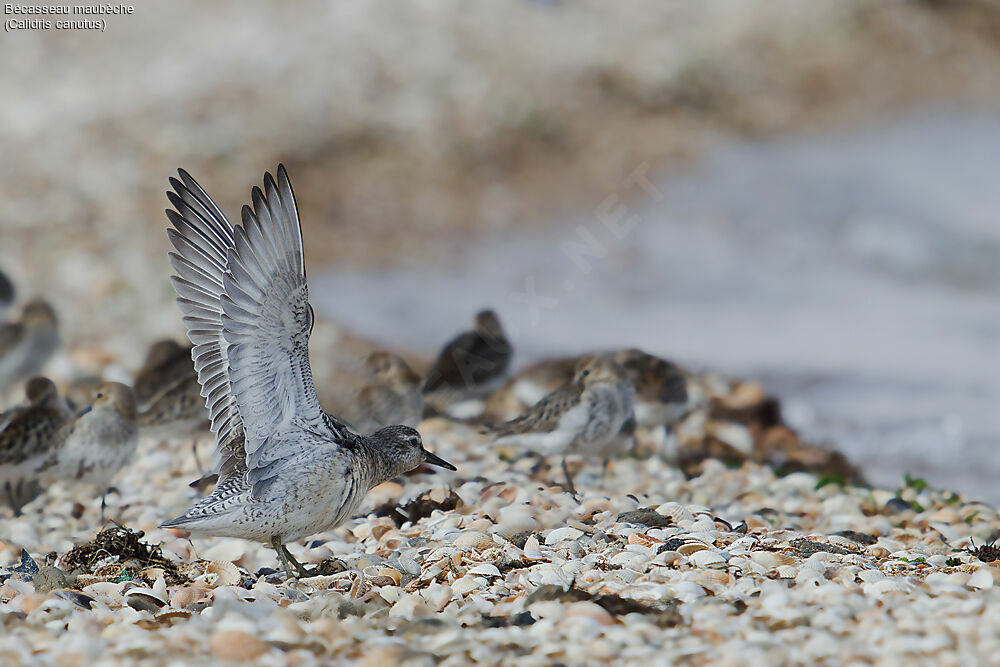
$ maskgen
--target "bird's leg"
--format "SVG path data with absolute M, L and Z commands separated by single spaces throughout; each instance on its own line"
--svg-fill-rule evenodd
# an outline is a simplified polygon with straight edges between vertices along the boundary
M 311 574 L 308 569 L 296 560 L 288 550 L 286 546 L 282 543 L 281 547 L 284 552 L 286 558 L 295 568 L 298 572 L 301 578 L 307 578 L 313 575 Z
M 106 495 L 110 493 L 115 493 L 120 495 L 120 490 L 113 486 L 109 486 L 106 490 L 102 495 L 101 508 L 101 522 L 102 528 L 105 523 L 106 499 Z
M 20 504 L 15 496 L 13 488 L 9 480 L 5 484 L 5 488 L 9 502 L 14 514 L 14 517 L 18 517 L 22 516 L 22 513 Z
M 567 458 L 563 456 L 562 463 L 562 468 L 566 478 L 566 488 L 574 497 L 577 496 L 577 493 L 574 486 L 573 481 L 568 469 L 567 462 Z
M 299 577 L 304 578 L 311 576 L 309 571 L 300 563 L 295 559 L 282 542 L 280 536 L 275 535 L 271 539 L 271 546 L 276 552 L 284 570 L 287 578 L 291 579 L 296 577 L 293 567 L 298 573 Z
M 291 579 L 295 578 L 291 565 L 288 559 L 287 552 L 283 547 L 280 537 L 276 535 L 271 538 L 270 542 L 273 549 L 274 549 L 285 572 L 286 578 Z

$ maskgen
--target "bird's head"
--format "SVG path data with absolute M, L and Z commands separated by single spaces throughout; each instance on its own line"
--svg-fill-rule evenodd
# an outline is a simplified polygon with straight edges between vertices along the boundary
M 425 463 L 445 468 L 449 470 L 456 470 L 455 466 L 445 461 L 436 455 L 424 449 L 421 436 L 417 430 L 411 427 L 402 425 L 393 425 L 382 428 L 371 435 L 388 465 L 387 480 L 410 471 Z
M 89 412 L 116 412 L 124 418 L 130 420 L 135 418 L 137 411 L 135 397 L 131 388 L 121 383 L 113 382 L 106 382 L 98 385 L 93 392 L 91 405 L 82 412 L 81 416 Z

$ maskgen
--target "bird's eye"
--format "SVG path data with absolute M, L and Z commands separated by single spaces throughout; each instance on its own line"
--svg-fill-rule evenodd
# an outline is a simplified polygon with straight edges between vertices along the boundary
M 97 393 L 96 396 L 97 399 L 103 398 L 104 394 L 102 393 Z

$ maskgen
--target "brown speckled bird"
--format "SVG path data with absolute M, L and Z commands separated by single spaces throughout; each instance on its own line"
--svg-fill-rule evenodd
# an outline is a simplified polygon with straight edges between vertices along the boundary
M 45 397 L 37 410 L 26 412 L 8 424 L 0 434 L 0 483 L 8 502 L 18 514 L 24 505 L 38 495 L 43 487 L 56 483 L 95 486 L 103 496 L 115 475 L 127 464 L 135 449 L 137 438 L 135 403 L 131 388 L 117 383 L 104 383 L 97 388 L 91 406 L 75 418 L 70 418 L 62 405 L 52 406 L 52 391 L 41 394 Z
M 634 390 L 624 369 L 611 356 L 599 356 L 581 360 L 573 379 L 537 402 L 522 416 L 490 429 L 497 445 L 509 445 L 533 451 L 540 455 L 562 455 L 569 491 L 576 493 L 566 465 L 565 456 L 575 454 L 607 460 L 617 451 L 625 448 L 631 442 L 634 429 Z
M 193 365 L 190 345 L 183 345 L 172 339 L 163 339 L 153 343 L 150 347 L 141 368 L 136 372 L 133 387 L 140 409 L 157 395 L 183 381 L 196 376 Z
M 58 410 L 68 419 L 73 417 L 72 409 L 64 398 L 60 396 L 57 388 L 53 381 L 48 378 L 39 376 L 31 379 L 25 385 L 25 402 L 0 414 L 0 430 L 4 429 L 10 421 L 27 411 L 39 408 Z
M 171 339 L 156 341 L 150 348 L 143 365 L 135 376 L 134 387 L 139 405 L 138 425 L 145 436 L 167 440 L 192 437 L 191 445 L 196 464 L 201 470 L 201 465 L 197 452 L 197 435 L 209 432 L 210 422 L 192 359 L 190 345 L 182 345 Z
M 669 361 L 635 348 L 609 353 L 624 369 L 635 390 L 635 417 L 637 425 L 649 427 L 672 424 L 682 417 L 690 407 L 685 372 Z M 571 380 L 576 369 L 589 355 L 544 360 L 524 369 L 508 380 L 487 402 L 486 415 L 495 419 L 506 419 L 521 412 L 563 384 Z

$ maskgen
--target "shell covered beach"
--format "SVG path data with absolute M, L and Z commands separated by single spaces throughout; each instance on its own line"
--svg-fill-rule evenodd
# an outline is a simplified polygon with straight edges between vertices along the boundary
M 7 564 L 0 594 L 0 653 L 7 664 L 79 664 L 89 661 L 183 664 L 252 660 L 262 664 L 312 664 L 348 660 L 369 664 L 589 664 L 610 661 L 744 664 L 790 662 L 967 664 L 998 650 L 1000 571 L 997 549 L 981 546 L 1000 529 L 996 509 L 910 477 L 893 490 L 851 485 L 858 473 L 836 454 L 799 442 L 791 430 L 775 421 L 775 407 L 758 385 L 705 376 L 696 381 L 705 401 L 668 435 L 640 431 L 636 451 L 602 469 L 575 461 L 576 498 L 562 488 L 559 469 L 491 448 L 474 429 L 439 418 L 425 421 L 420 429 L 429 448 L 459 466 L 459 472 L 418 473 L 374 488 L 360 517 L 335 531 L 289 546 L 295 557 L 327 574 L 286 580 L 271 549 L 241 540 L 198 538 L 156 527 L 165 517 L 182 509 L 198 494 L 185 483 L 199 475 L 188 447 L 146 439 L 109 500 L 110 526 L 98 535 L 96 500 L 83 508 L 57 488 L 26 508 L 24 517 L 0 519 L 0 558 Z
M 157 527 L 203 496 L 189 485 L 213 462 L 211 436 L 141 437 L 133 461 L 114 479 L 101 522 L 101 499 L 68 485 L 52 484 L 18 516 L 0 504 L 0 665 L 171 664 L 562 665 L 607 664 L 982 664 L 1000 659 L 1000 516 L 989 480 L 996 421 L 992 411 L 996 288 L 994 199 L 971 199 L 953 184 L 989 181 L 1000 91 L 1000 11 L 996 2 L 731 0 L 695 3 L 510 2 L 338 3 L 306 0 L 279 10 L 267 2 L 173 2 L 109 18 L 107 33 L 36 31 L 4 34 L 0 62 L 0 146 L 0 267 L 17 291 L 5 322 L 33 297 L 49 299 L 58 317 L 61 346 L 43 369 L 62 391 L 95 377 L 132 384 L 151 342 L 185 336 L 169 275 L 165 188 L 179 166 L 195 175 L 233 220 L 263 172 L 283 161 L 295 183 L 316 320 L 309 355 L 323 407 L 337 415 L 365 379 L 362 361 L 373 348 L 391 347 L 423 375 L 437 350 L 479 308 L 494 307 L 511 327 L 515 372 L 546 356 L 641 345 L 685 368 L 690 410 L 670 428 L 639 426 L 634 446 L 609 462 L 570 456 L 576 495 L 566 490 L 558 456 L 539 459 L 491 442 L 480 423 L 429 416 L 418 425 L 425 447 L 458 469 L 423 467 L 373 488 L 356 516 L 337 528 L 286 546 L 314 575 L 289 579 L 269 546 Z M 559 274 L 559 248 L 610 203 L 658 223 L 612 247 L 592 274 Z M 815 373 L 815 348 L 849 349 L 840 312 L 815 299 L 796 306 L 788 285 L 838 287 L 848 282 L 840 307 L 872 295 L 856 321 L 895 321 L 864 355 L 830 355 Z M 843 428 L 805 432 L 802 401 L 822 426 L 826 377 L 848 376 L 839 414 L 916 425 L 842 442 Z M 523 274 L 574 286 L 537 326 L 507 298 L 524 287 Z M 958 306 L 931 323 L 919 299 L 896 321 L 897 287 Z M 984 111 L 978 120 L 958 115 L 884 132 L 904 112 L 942 109 Z M 940 159 L 951 179 L 905 168 L 921 162 L 898 148 L 916 144 Z M 896 345 L 910 331 L 959 346 L 968 354 L 934 355 L 941 347 Z M 664 202 L 620 185 L 638 172 L 663 188 Z M 975 447 L 963 447 L 963 399 L 988 418 L 967 421 Z M 766 162 L 770 142 L 820 136 Z M 890 289 L 842 280 L 868 272 L 896 280 Z M 22 401 L 18 387 L 0 387 L 0 410 Z M 706 176 L 684 183 L 685 170 L 708 156 Z M 915 366 L 948 381 L 930 385 L 924 376 L 891 374 Z M 713 149 L 735 143 L 737 162 L 715 161 Z M 881 377 L 894 401 L 868 400 Z M 787 262 L 791 273 L 774 278 L 760 266 Z M 590 296 L 608 307 L 587 320 Z M 881 173 L 861 169 L 885 152 Z M 930 474 L 949 465 L 947 483 Z

